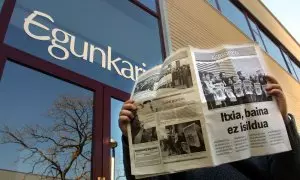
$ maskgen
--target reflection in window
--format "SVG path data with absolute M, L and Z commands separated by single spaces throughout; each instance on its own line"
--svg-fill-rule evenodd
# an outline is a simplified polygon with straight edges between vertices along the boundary
M 297 75 L 296 68 L 294 67 L 298 67 L 297 66 L 286 53 L 282 50 L 284 57 L 286 61 L 291 72 L 291 73 L 296 80 L 300 80 L 299 79 Z
M 264 42 L 265 45 L 268 53 L 276 62 L 280 64 L 280 66 L 286 70 L 288 72 L 289 72 L 286 64 L 281 52 L 280 48 L 266 35 L 261 31 L 260 33 Z
M 291 62 L 295 72 L 295 76 L 297 80 L 297 77 L 299 82 L 300 82 L 300 70 L 299 66 L 297 66 L 292 60 Z
M 156 4 L 155 0 L 137 0 L 139 1 L 147 7 L 153 11 L 156 12 Z
M 300 81 L 300 69 L 296 64 L 295 62 L 290 59 L 288 59 L 286 60 L 290 63 L 288 63 L 289 67 L 292 72 L 293 77 L 297 80 Z
M 121 108 L 123 104 L 123 102 L 115 99 L 111 99 L 111 138 L 117 142 L 118 144 L 118 145 L 115 149 L 115 168 L 114 179 L 117 180 L 126 180 L 124 168 L 123 163 L 123 158 L 122 143 L 121 136 L 122 138 L 122 133 L 120 129 L 118 124 L 119 114 Z
M 0 12 L 1 10 L 5 0 L 0 0 Z
M 219 2 L 222 14 L 225 16 L 234 24 L 249 37 L 252 39 L 252 37 L 251 32 L 247 23 L 245 15 L 234 5 L 229 1 L 227 0 L 221 0 L 217 2 Z
M 5 66 L 4 72 L 0 84 L 0 112 L 1 116 L 0 121 L 0 146 L 1 152 L 0 171 L 0 179 L 3 179 L 1 173 L 8 173 L 12 176 L 18 179 L 41 179 L 48 177 L 62 179 L 90 179 L 91 163 L 92 129 L 93 109 L 92 110 L 93 98 L 93 93 L 87 90 L 49 76 L 24 67 L 8 61 Z
M 263 50 L 267 52 L 266 48 L 265 47 L 264 43 L 260 34 L 260 30 L 257 26 L 252 20 L 248 18 L 249 19 L 250 27 L 255 37 L 256 42 L 258 43 Z
M 219 9 L 217 7 L 216 0 L 208 0 L 208 1 L 215 9 Z

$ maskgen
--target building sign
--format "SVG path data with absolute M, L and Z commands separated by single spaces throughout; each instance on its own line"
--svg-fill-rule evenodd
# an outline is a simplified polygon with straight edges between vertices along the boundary
M 39 11 L 35 11 L 27 17 L 24 22 L 24 29 L 27 35 L 34 39 L 42 41 L 49 41 L 48 51 L 51 56 L 58 60 L 64 61 L 69 59 L 70 53 L 88 63 L 93 63 L 96 55 L 101 55 L 101 63 L 99 67 L 105 69 L 109 71 L 115 71 L 118 75 L 131 80 L 135 81 L 139 74 L 145 71 L 146 64 L 142 63 L 143 67 L 141 67 L 134 65 L 129 61 L 123 59 L 119 57 L 112 59 L 112 49 L 109 45 L 106 51 L 88 42 L 84 41 L 82 48 L 82 50 L 75 50 L 76 37 L 73 35 L 61 29 L 57 28 L 51 29 L 42 23 L 38 22 L 37 17 L 40 16 L 53 23 L 55 22 L 53 18 L 49 15 L 45 13 Z M 35 34 L 30 31 L 30 26 L 36 26 L 44 30 L 44 35 L 39 35 Z M 63 52 L 56 55 L 55 50 Z M 61 45 L 62 44 L 67 44 L 68 48 Z M 59 38 L 58 34 L 62 34 L 62 38 Z
M 86 4 L 79 0 L 72 0 L 72 7 L 68 1 L 54 0 L 48 0 L 44 1 L 36 0 L 17 0 L 7 31 L 4 42 L 10 46 L 30 54 L 39 58 L 107 85 L 121 90 L 130 93 L 138 75 L 150 68 L 162 63 L 162 57 L 158 23 L 157 19 L 142 10 L 134 4 L 128 1 L 94 0 L 87 0 Z

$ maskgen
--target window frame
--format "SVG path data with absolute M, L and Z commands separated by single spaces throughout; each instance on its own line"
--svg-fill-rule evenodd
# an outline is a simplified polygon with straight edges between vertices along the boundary
M 111 163 L 106 163 L 109 162 L 110 162 L 111 155 L 110 151 L 111 151 L 110 143 L 111 129 L 111 98 L 113 98 L 124 102 L 130 98 L 130 95 L 119 90 L 106 86 L 105 88 L 104 86 L 104 105 L 105 103 L 104 110 L 104 120 L 103 118 L 104 124 L 102 125 L 106 128 L 103 129 L 103 138 L 104 136 L 103 143 L 103 156 L 104 158 L 102 164 L 103 162 L 103 173 L 104 177 L 110 177 L 111 169 Z
M 91 91 L 94 93 L 93 102 L 93 127 L 92 150 L 91 173 L 91 177 L 94 179 L 101 176 L 103 172 L 102 167 L 102 162 L 104 158 L 102 157 L 101 152 L 103 152 L 103 146 L 102 142 L 103 136 L 102 131 L 103 125 L 103 121 L 100 120 L 103 118 L 103 92 L 104 86 L 103 84 L 91 79 L 54 64 L 50 63 L 39 58 L 23 52 L 4 44 L 0 46 L 0 83 L 1 81 L 6 62 L 10 61 L 29 69 L 45 74 L 54 78 L 80 87 Z M 101 153 L 94 153 L 99 152 Z
M 166 54 L 165 41 L 163 31 L 163 23 L 161 19 L 162 17 L 159 4 L 159 0 L 155 0 L 156 6 L 156 12 L 155 12 L 142 3 L 138 0 L 128 0 L 139 7 L 143 10 L 156 18 L 157 18 L 158 22 L 159 30 L 160 41 L 162 54 L 163 60 L 163 62 L 167 55 Z
M 105 179 L 109 180 L 111 179 L 110 174 L 110 127 L 111 123 L 110 114 L 111 97 L 121 101 L 125 101 L 130 98 L 130 94 L 104 84 L 52 63 L 43 59 L 27 53 L 5 44 L 4 40 L 16 2 L 16 0 L 5 0 L 0 15 L 0 84 L 6 62 L 11 61 L 20 65 L 45 74 L 81 87 L 90 90 L 94 92 L 94 103 L 93 132 L 92 151 L 91 174 L 91 179 L 97 179 L 105 177 Z M 163 28 L 160 11 L 159 0 L 156 0 L 157 13 L 153 13 L 153 11 L 137 0 L 128 0 L 135 4 L 151 15 L 157 18 L 158 24 L 161 48 L 161 51 L 163 59 L 166 57 L 166 53 L 164 41 Z
M 252 22 L 256 25 L 259 35 L 262 40 L 262 42 L 267 53 L 269 54 L 268 48 L 266 47 L 265 42 L 262 37 L 260 31 L 261 31 L 278 47 L 285 62 L 286 66 L 288 70 L 287 72 L 294 78 L 296 79 L 299 84 L 300 82 L 300 80 L 299 80 L 293 76 L 293 73 L 290 66 L 285 57 L 283 54 L 283 50 L 289 56 L 290 60 L 292 60 L 299 68 L 300 66 L 300 62 L 296 62 L 295 59 L 296 59 L 285 47 L 271 32 L 250 13 L 249 14 L 248 10 L 239 8 L 241 11 L 245 12 L 247 21 L 248 20 L 252 20 Z M 234 4 L 238 7 L 243 5 L 237 5 L 241 3 L 231 0 L 229 1 L 233 1 L 233 5 Z M 277 64 L 285 71 L 287 71 L 275 60 L 277 59 L 274 59 Z M 253 30 L 250 25 L 250 31 L 253 31 Z M 254 31 L 253 33 L 252 35 L 254 35 Z M 253 37 L 255 38 L 254 36 Z
M 138 6 L 148 13 L 157 18 L 159 17 L 159 15 L 158 11 L 156 12 L 151 9 L 141 2 L 139 1 L 141 0 L 128 0 Z M 157 2 L 155 2 L 156 4 L 156 8 L 158 7 L 157 4 Z
M 288 55 L 290 60 L 293 62 L 300 68 L 300 63 L 294 55 L 288 51 L 286 47 L 265 27 L 253 14 L 250 13 L 248 9 L 244 7 L 242 3 L 236 0 L 229 0 L 232 4 L 236 6 L 245 16 L 248 26 L 249 26 L 252 37 L 253 40 L 258 43 L 258 41 L 256 38 L 254 33 L 256 33 L 262 41 L 264 49 L 268 55 L 272 57 L 269 53 L 261 34 L 262 31 L 277 47 L 278 47 L 280 51 L 284 61 L 287 67 L 287 70 L 278 63 L 276 59 L 272 58 L 279 66 L 291 76 L 299 83 L 300 83 L 300 78 L 294 77 L 293 73 L 290 66 L 285 57 L 282 52 L 284 52 Z M 217 5 L 217 9 L 222 13 L 222 9 L 219 4 L 219 0 L 214 0 Z M 250 23 L 250 19 L 256 27 L 258 32 L 254 32 L 254 31 Z
M 97 177 L 102 177 L 103 171 L 102 162 L 104 158 L 103 158 L 102 154 L 103 150 L 103 146 L 102 142 L 103 136 L 102 132 L 103 126 L 103 122 L 102 120 L 104 111 L 103 104 L 103 93 L 105 85 L 95 80 L 86 77 L 74 72 L 67 69 L 51 63 L 42 59 L 29 54 L 5 44 L 4 41 L 5 35 L 17 0 L 5 0 L 3 5 L 3 9 L 0 14 L 0 78 L 0 84 L 1 81 L 6 62 L 10 61 L 20 65 L 24 67 L 50 76 L 55 78 L 72 84 L 83 88 L 91 91 L 94 93 L 93 102 L 94 107 L 93 110 L 93 131 L 92 148 L 91 175 L 91 179 L 97 179 Z

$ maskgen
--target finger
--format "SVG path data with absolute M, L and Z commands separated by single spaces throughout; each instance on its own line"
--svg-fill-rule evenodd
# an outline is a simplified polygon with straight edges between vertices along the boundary
M 136 110 L 137 108 L 138 107 L 134 104 L 130 104 L 132 103 L 128 104 L 130 103 L 126 104 L 124 104 L 122 108 L 122 109 L 129 110 Z
M 119 119 L 119 126 L 121 130 L 124 135 L 127 135 L 127 126 L 130 121 L 129 117 L 127 116 L 120 116 Z
M 273 77 L 269 75 L 267 75 L 265 76 L 267 81 L 272 84 L 279 84 L 277 80 Z
M 272 89 L 266 92 L 269 93 L 267 94 L 274 96 L 280 97 L 284 97 L 284 95 L 282 91 L 278 89 Z
M 278 89 L 282 90 L 281 86 L 278 84 L 267 84 L 266 89 L 268 91 L 272 89 Z
M 124 102 L 124 104 L 126 104 L 130 103 L 130 104 L 134 103 L 134 100 L 130 99 Z
M 131 122 L 131 119 L 127 116 L 119 116 L 119 123 L 122 124 L 127 124 Z
M 132 112 L 128 110 L 123 109 L 123 110 L 120 111 L 120 116 L 127 116 L 132 119 L 134 118 L 134 116 Z

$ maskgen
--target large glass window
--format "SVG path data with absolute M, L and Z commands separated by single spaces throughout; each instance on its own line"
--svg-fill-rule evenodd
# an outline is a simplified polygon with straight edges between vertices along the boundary
M 56 177 L 58 179 L 90 179 L 91 165 L 92 132 L 93 112 L 93 92 L 74 85 L 27 68 L 9 61 L 6 61 L 5 68 L 0 83 L 0 112 L 1 116 L 0 121 L 0 147 L 1 151 L 0 160 L 0 179 L 7 179 L 7 177 L 13 177 L 10 179 L 40 179 Z
M 299 83 L 300 81 L 300 68 L 297 64 L 292 61 L 291 62 L 291 63 L 294 69 L 295 73 L 295 77 L 298 78 Z
M 252 39 L 252 37 L 251 32 L 247 23 L 245 15 L 234 5 L 228 0 L 220 0 L 218 2 L 220 6 L 222 14 L 225 16 L 234 24 L 240 29 L 249 37 Z
M 217 5 L 216 0 L 208 0 L 208 1 L 214 8 L 218 9 Z
M 136 78 L 142 71 L 162 62 L 162 57 L 158 19 L 145 11 L 128 0 L 117 1 L 107 0 L 86 0 L 83 4 L 81 0 L 64 1 L 58 0 L 17 0 L 5 39 L 5 43 L 24 51 L 88 77 L 125 91 L 130 92 Z M 35 21 L 42 25 L 36 25 L 31 22 Z
M 299 69 L 299 67 L 292 61 L 288 58 L 286 58 L 288 62 L 286 62 L 281 52 L 281 50 L 278 45 L 273 42 L 270 37 L 266 35 L 254 21 L 250 18 L 245 16 L 242 11 L 235 6 L 231 1 L 227 0 L 208 0 L 208 2 L 212 5 L 217 9 L 218 9 L 217 2 L 220 6 L 220 10 L 224 16 L 225 16 L 240 29 L 249 37 L 257 42 L 263 50 L 269 54 L 278 64 L 288 72 L 292 74 L 297 79 L 297 74 L 295 69 Z M 248 25 L 247 20 L 248 18 L 249 23 Z M 287 66 L 288 63 L 289 69 Z
M 112 170 L 113 172 L 114 170 L 114 179 L 112 180 L 126 180 L 124 168 L 123 163 L 123 158 L 122 141 L 121 136 L 122 138 L 122 133 L 120 129 L 118 124 L 119 114 L 123 104 L 123 102 L 112 98 L 111 101 L 111 139 L 117 142 L 117 147 L 113 149 L 112 150 L 112 158 L 114 158 L 114 166 Z
M 261 31 L 262 32 L 260 32 L 265 45 L 268 53 L 277 63 L 281 65 L 281 67 L 285 69 L 288 73 L 289 71 L 286 64 L 286 63 L 282 55 L 280 48 L 268 37 L 265 33 Z
M 139 1 L 150 9 L 155 12 L 157 11 L 156 8 L 156 1 L 154 0 L 137 0 Z
M 258 43 L 263 50 L 267 52 L 266 48 L 261 35 L 260 32 L 261 32 L 259 28 L 257 26 L 252 20 L 248 18 L 249 19 L 250 27 L 253 33 L 253 34 L 255 37 L 256 42 Z
M 297 65 L 293 62 L 289 56 L 290 55 L 288 55 L 282 50 L 284 57 L 286 61 L 291 72 L 291 73 L 296 80 L 300 80 L 299 79 L 297 75 L 297 71 L 296 73 L 295 65 L 297 68 Z

